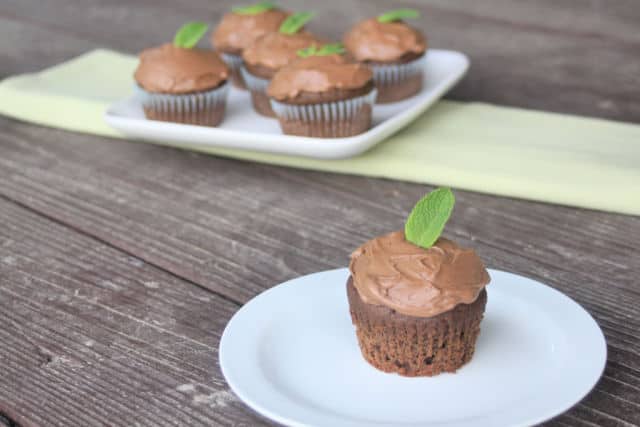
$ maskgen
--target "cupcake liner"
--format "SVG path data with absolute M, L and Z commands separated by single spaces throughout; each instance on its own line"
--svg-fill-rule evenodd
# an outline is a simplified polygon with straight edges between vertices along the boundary
M 344 100 L 325 103 L 299 105 L 283 103 L 271 98 L 271 106 L 278 117 L 290 120 L 299 120 L 307 122 L 322 120 L 343 120 L 348 119 L 355 115 L 364 105 L 372 105 L 376 97 L 377 90 L 375 89 L 368 93 L 359 97 Z
M 238 55 L 221 52 L 220 54 L 222 58 L 229 68 L 230 70 L 231 79 L 234 85 L 235 86 L 242 89 L 247 89 L 243 78 L 241 72 L 243 61 L 241 55 Z
M 367 131 L 371 124 L 372 107 L 377 95 L 377 90 L 373 89 L 372 91 L 364 95 L 354 98 L 331 102 L 312 104 L 298 105 L 284 103 L 271 99 L 271 106 L 279 120 L 284 133 L 304 136 L 321 137 L 344 137 L 351 136 Z
M 192 124 L 212 126 L 219 124 L 223 117 L 230 84 L 226 83 L 212 90 L 186 94 L 164 94 L 148 92 L 138 86 L 135 87 L 135 95 L 142 106 L 147 118 L 158 120 Z
M 487 299 L 486 291 L 483 290 L 475 301 L 469 305 L 460 304 L 451 310 L 430 318 L 423 318 L 404 315 L 384 306 L 376 306 L 365 303 L 360 297 L 350 277 L 347 283 L 347 293 L 352 321 L 355 327 L 359 346 L 364 359 L 374 367 L 385 372 L 394 372 L 404 376 L 433 376 L 445 372 L 454 372 L 471 360 L 474 354 Z
M 248 90 L 252 91 L 261 92 L 265 92 L 269 84 L 270 80 L 255 76 L 248 71 L 245 66 L 241 66 L 240 71 L 243 78 L 246 84 Z
M 247 89 L 251 92 L 252 104 L 256 112 L 268 117 L 275 117 L 275 113 L 271 107 L 269 99 L 266 93 L 267 88 L 270 82 L 270 80 L 255 76 L 248 71 L 244 65 L 240 69 L 242 77 L 246 85 Z
M 376 85 L 385 86 L 396 84 L 400 82 L 423 72 L 426 59 L 426 55 L 421 56 L 421 57 L 409 62 L 400 64 L 387 64 L 383 65 L 375 64 L 370 64 L 374 77 L 374 81 Z
M 375 103 L 382 104 L 400 101 L 410 97 L 420 92 L 423 85 L 423 76 L 425 60 L 425 54 L 423 56 L 410 62 L 401 64 L 389 64 L 385 65 L 371 64 L 371 68 L 374 75 L 374 82 L 378 90 L 378 97 Z

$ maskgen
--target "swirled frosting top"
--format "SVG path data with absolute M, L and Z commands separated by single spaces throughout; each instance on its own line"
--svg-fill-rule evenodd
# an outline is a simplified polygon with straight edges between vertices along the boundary
M 424 317 L 431 317 L 450 310 L 460 303 L 469 304 L 475 301 L 482 289 L 491 281 L 482 261 L 472 249 L 463 248 L 448 239 L 440 238 L 432 247 L 425 249 L 408 242 L 405 238 L 403 231 L 397 231 L 368 241 L 352 253 L 349 266 L 355 287 L 364 302 L 375 305 L 383 305 L 409 316 Z
M 140 62 L 135 72 L 134 77 L 139 86 L 148 91 L 158 93 L 178 94 L 189 93 L 212 89 L 218 86 L 227 79 L 229 72 L 228 68 L 216 52 L 210 50 L 181 48 L 168 43 L 161 46 L 143 51 L 140 55 Z
M 343 55 L 334 54 L 325 56 L 312 56 L 296 60 L 289 65 L 281 69 L 275 74 L 268 87 L 267 94 L 277 100 L 283 100 L 294 98 L 302 92 L 319 93 L 335 89 L 350 90 L 364 87 L 372 81 L 373 75 L 370 69 L 364 65 L 347 59 Z
M 298 58 L 297 51 L 304 48 L 314 45 L 320 45 L 321 41 L 318 38 L 307 32 L 302 31 L 294 34 L 287 34 L 276 32 L 266 34 L 244 50 L 242 56 L 244 61 L 249 64 L 267 67 L 276 70 L 282 68 Z
M 241 54 L 242 50 L 246 48 L 259 38 L 265 34 L 278 31 L 280 26 L 290 13 L 279 9 L 271 9 L 255 15 L 244 14 L 240 14 L 232 12 L 225 14 L 213 33 L 212 34 L 212 43 L 216 49 L 226 53 Z
M 358 61 L 391 62 L 400 60 L 407 55 L 419 56 L 425 52 L 427 47 L 426 39 L 421 32 L 401 21 L 388 22 L 382 23 L 374 18 L 358 23 L 346 34 L 343 41 L 348 52 Z

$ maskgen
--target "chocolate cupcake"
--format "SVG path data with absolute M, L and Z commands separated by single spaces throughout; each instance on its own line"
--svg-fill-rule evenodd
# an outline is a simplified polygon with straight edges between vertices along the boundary
M 269 33 L 261 37 L 243 51 L 242 56 L 243 62 L 242 75 L 248 89 L 251 93 L 253 107 L 259 113 L 266 116 L 275 117 L 266 93 L 269 82 L 278 70 L 299 58 L 297 52 L 302 49 L 314 45 L 321 44 L 320 40 L 311 34 L 301 30 L 305 23 L 311 19 L 312 14 L 307 12 L 291 14 L 283 23 L 277 32 Z
M 366 131 L 371 125 L 372 106 L 376 96 L 371 70 L 362 64 L 352 62 L 342 55 L 332 52 L 342 49 L 334 45 L 328 45 L 319 49 L 312 47 L 300 53 L 308 56 L 298 60 L 278 71 L 273 77 L 267 89 L 267 94 L 270 98 L 272 108 L 278 118 L 283 133 L 293 135 L 330 138 L 352 136 Z
M 400 19 L 414 18 L 419 16 L 418 12 L 410 9 L 401 9 L 386 13 L 375 18 L 362 21 L 353 27 L 344 37 L 344 43 L 348 52 L 353 58 L 370 66 L 373 70 L 375 83 L 378 90 L 377 103 L 389 103 L 405 99 L 417 93 L 422 89 L 425 54 L 427 47 L 426 39 L 420 31 L 408 25 Z
M 240 69 L 242 64 L 242 51 L 265 34 L 277 31 L 288 16 L 288 12 L 278 9 L 273 2 L 263 1 L 251 6 L 233 8 L 230 13 L 225 14 L 212 35 L 211 41 L 215 49 L 220 52 L 223 58 L 231 70 L 231 78 L 234 86 L 242 89 L 246 88 Z
M 208 29 L 205 23 L 189 23 L 182 27 L 177 33 L 173 44 L 166 44 L 143 51 L 140 55 L 140 61 L 134 75 L 137 85 L 137 96 L 148 119 L 216 127 L 222 120 L 224 115 L 228 90 L 227 80 L 229 73 L 228 67 L 214 51 L 198 49 L 193 47 Z
M 347 283 L 347 293 L 352 321 L 355 326 L 360 349 L 365 360 L 378 369 L 387 372 L 394 372 L 404 376 L 432 376 L 444 372 L 454 372 L 472 359 L 487 300 L 486 286 L 490 278 L 482 262 L 473 250 L 462 247 L 439 235 L 453 206 L 453 196 L 449 189 L 438 189 L 420 201 L 410 216 L 404 231 L 397 231 L 366 242 L 351 255 L 350 269 L 351 275 Z

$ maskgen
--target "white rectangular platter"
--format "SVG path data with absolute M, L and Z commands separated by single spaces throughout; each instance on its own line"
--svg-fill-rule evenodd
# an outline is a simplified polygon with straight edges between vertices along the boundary
M 219 127 L 208 127 L 165 122 L 146 119 L 139 103 L 132 97 L 115 103 L 109 107 L 105 114 L 105 119 L 108 124 L 128 137 L 176 146 L 185 145 L 200 145 L 214 147 L 223 147 L 324 159 L 334 159 L 351 157 L 362 153 L 409 124 L 441 97 L 463 77 L 469 66 L 469 60 L 464 54 L 454 51 L 430 49 L 426 56 L 423 88 L 420 93 L 406 100 L 395 103 L 373 106 L 373 125 L 367 132 L 347 138 L 317 138 L 283 135 L 277 120 L 261 116 L 253 110 L 248 92 L 235 89 L 230 90 L 225 118 Z

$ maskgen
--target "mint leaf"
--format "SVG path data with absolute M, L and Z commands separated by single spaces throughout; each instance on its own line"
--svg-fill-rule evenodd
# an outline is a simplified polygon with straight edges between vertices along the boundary
M 285 34 L 294 34 L 298 32 L 306 23 L 312 19 L 315 14 L 314 12 L 299 12 L 288 16 L 286 20 L 282 23 L 278 31 Z
M 315 44 L 306 48 L 300 49 L 296 52 L 299 57 L 306 58 L 310 56 L 316 55 L 316 54 L 318 50 Z
M 405 239 L 418 246 L 425 248 L 429 248 L 436 242 L 443 230 L 445 225 L 449 218 L 453 209 L 455 202 L 455 198 L 451 190 L 447 188 L 438 188 L 425 196 L 417 203 L 411 212 L 405 224 Z
M 298 50 L 297 53 L 298 56 L 304 58 L 311 56 L 326 56 L 334 54 L 340 54 L 344 53 L 345 49 L 342 43 L 338 42 L 339 43 L 324 44 L 319 50 L 315 44 L 314 44 L 306 48 Z
M 207 24 L 203 22 L 189 22 L 181 27 L 175 35 L 173 43 L 175 46 L 183 48 L 193 48 L 198 42 L 206 32 L 208 28 Z
M 378 22 L 385 23 L 406 19 L 411 19 L 420 18 L 420 12 L 414 9 L 395 9 L 397 10 L 392 10 L 381 15 L 377 17 Z
M 232 8 L 232 12 L 243 15 L 256 15 L 275 8 L 276 6 L 274 2 L 268 1 L 262 1 L 253 5 L 236 7 Z
M 345 52 L 345 49 L 343 44 L 339 42 L 336 43 L 326 44 L 319 49 L 317 53 L 318 56 L 326 56 L 334 54 L 340 54 Z

